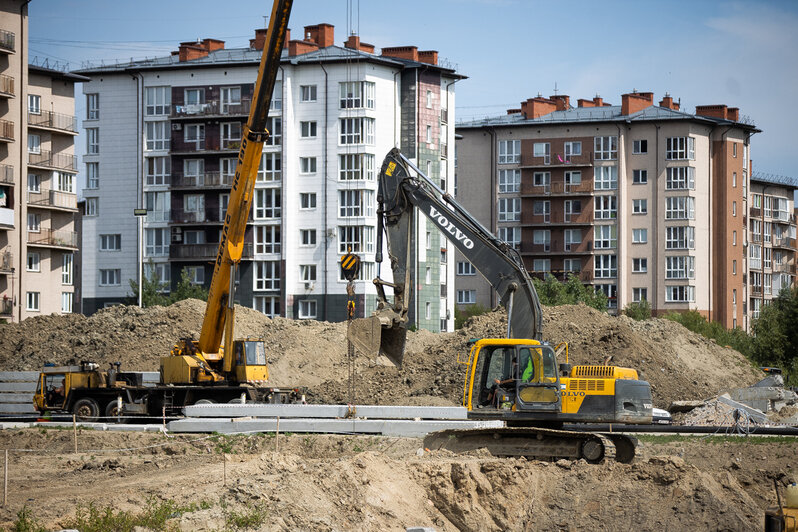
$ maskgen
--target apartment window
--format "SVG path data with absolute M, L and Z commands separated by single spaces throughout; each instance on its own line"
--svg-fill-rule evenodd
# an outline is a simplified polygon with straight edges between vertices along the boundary
M 571 222 L 574 216 L 578 216 L 581 212 L 581 200 L 564 200 L 564 222 Z
M 549 187 L 551 183 L 551 176 L 550 172 L 533 172 L 533 185 L 537 187 L 538 186 Z
M 599 225 L 594 227 L 594 245 L 595 249 L 613 249 L 617 247 L 617 225 Z
M 448 259 L 446 258 L 448 257 L 447 253 L 447 249 L 443 248 L 442 248 L 440 253 L 440 260 L 441 264 L 446 264 Z
M 632 258 L 633 266 L 633 270 L 632 268 L 633 273 L 647 273 L 647 258 Z
M 371 216 L 374 211 L 374 190 L 343 190 L 339 191 L 339 217 L 360 216 Z
M 732 144 L 733 157 L 736 158 L 737 156 L 737 144 L 738 143 L 734 142 Z
M 736 246 L 737 244 L 737 230 L 733 231 L 733 246 Z
M 595 190 L 613 190 L 618 188 L 618 175 L 616 166 L 599 166 L 594 169 Z
M 732 213 L 733 217 L 736 217 L 737 215 L 737 205 L 736 201 L 733 201 L 732 204 Z
M 281 194 L 280 189 L 274 188 L 267 189 L 255 189 L 254 219 L 260 219 L 279 218 L 281 215 Z
M 679 226 L 675 227 L 666 227 L 666 249 L 695 249 L 695 244 L 694 238 L 695 232 L 695 228 L 687 226 Z
M 359 144 L 374 144 L 374 119 L 370 118 L 361 117 L 359 118 L 344 118 L 340 119 L 340 145 Z
M 205 270 L 203 266 L 189 266 L 184 268 L 188 275 L 191 284 L 196 285 L 203 285 L 205 276 Z
M 37 233 L 41 231 L 41 215 L 37 213 L 28 213 L 28 217 L 27 228 L 28 232 L 33 232 Z
M 538 272 L 549 273 L 551 270 L 551 259 L 533 259 L 533 271 Z
M 499 151 L 498 164 L 508 164 L 519 163 L 521 155 L 520 150 L 521 145 L 520 140 L 499 140 Z
M 432 126 L 427 124 L 426 129 L 426 141 L 427 143 L 431 143 L 433 142 L 432 135 Z
M 766 269 L 770 269 L 772 265 L 772 248 L 767 247 L 763 247 L 763 267 Z
M 254 290 L 262 291 L 265 290 L 279 290 L 281 285 L 280 265 L 280 261 L 254 261 Z
M 62 192 L 73 194 L 75 193 L 74 184 L 74 176 L 71 174 L 63 172 L 53 172 L 53 180 L 55 183 L 55 190 Z
M 223 222 L 226 218 L 227 210 L 229 203 L 230 193 L 222 193 L 219 197 L 219 220 Z
M 87 120 L 94 120 L 99 119 L 99 93 L 93 93 L 91 94 L 86 94 L 86 108 L 87 112 L 86 117 Z
M 516 249 L 520 249 L 521 243 L 521 227 L 499 227 L 499 238 L 503 240 L 513 248 Z
M 762 246 L 756 245 L 750 245 L 749 260 L 749 267 L 753 269 L 762 269 Z
M 425 269 L 425 284 L 429 285 L 432 284 L 432 272 L 431 267 L 427 266 Z
M 666 160 L 695 160 L 695 139 L 692 137 L 670 137 L 666 139 Z
M 608 299 L 608 308 L 617 308 L 617 285 L 613 284 L 596 284 L 595 287 L 596 291 L 600 291 L 606 295 Z
M 170 146 L 170 134 L 167 121 L 160 121 L 156 122 L 146 122 L 146 150 L 168 150 Z M 186 131 L 188 135 L 188 125 Z
M 62 278 L 62 285 L 73 285 L 73 271 L 74 257 L 73 253 L 66 253 L 62 255 L 62 272 L 61 270 Z
M 533 245 L 542 245 L 547 248 L 550 246 L 551 238 L 551 230 L 533 230 Z
M 669 167 L 666 171 L 667 176 L 666 181 L 666 190 L 691 190 L 695 189 L 695 168 L 691 167 Z
M 37 154 L 41 154 L 41 139 L 40 135 L 34 134 L 28 134 L 28 153 Z M 90 130 L 94 128 L 87 128 L 87 132 L 91 138 Z M 87 153 L 92 154 L 92 152 L 90 151 Z
M 300 102 L 315 102 L 317 99 L 317 85 L 300 85 Z
M 238 162 L 236 158 L 220 158 L 220 175 L 223 183 L 228 178 L 231 182 L 235 175 Z
M 191 213 L 204 214 L 205 210 L 204 201 L 204 194 L 186 194 L 183 198 L 183 208 L 185 213 Z
M 121 286 L 121 269 L 100 269 L 100 279 L 99 286 Z
M 636 199 L 632 201 L 633 210 L 632 210 L 633 214 L 647 214 L 647 199 Z
M 169 178 L 171 170 L 171 161 L 169 157 L 148 157 L 145 162 L 146 166 L 146 181 L 148 185 L 164 185 L 169 183 Z
M 566 192 L 570 191 L 568 187 L 581 185 L 582 182 L 581 177 L 581 171 L 566 171 L 564 174 L 564 180 L 566 187 Z
M 685 196 L 666 197 L 666 219 L 682 219 L 691 220 L 695 219 L 694 202 L 694 198 Z
M 184 142 L 194 149 L 199 150 L 204 149 L 205 135 L 205 124 L 186 124 L 184 127 Z M 153 123 L 148 123 L 148 129 L 150 124 L 155 124 Z
M 281 127 L 282 125 L 280 117 L 269 117 L 267 120 L 267 128 L 269 135 L 267 139 L 264 143 L 264 146 L 276 146 L 281 145 L 282 130 Z
M 597 160 L 613 160 L 617 159 L 617 136 L 594 137 L 594 158 Z
M 647 153 L 647 141 L 645 138 L 640 140 L 633 140 L 633 154 L 643 154 Z
M 306 174 L 315 173 L 316 171 L 316 157 L 300 157 L 300 173 Z
M 40 272 L 40 254 L 37 252 L 28 252 L 27 257 L 27 265 L 26 270 L 32 272 Z
M 637 169 L 639 170 L 633 170 L 633 184 L 647 184 L 647 170 Z
M 241 103 L 241 86 L 233 86 L 231 87 L 225 87 L 221 88 L 221 112 L 226 114 L 238 110 L 230 107 L 239 108 Z M 275 86 L 272 99 L 271 106 L 272 109 L 279 109 L 282 105 L 275 102 L 281 101 L 281 90 L 278 86 L 280 82 L 275 82 Z
M 28 174 L 28 178 L 27 189 L 28 192 L 39 193 L 41 192 L 41 177 L 37 174 Z
M 299 315 L 299 319 L 315 319 L 317 316 L 317 301 L 313 300 L 300 300 L 298 305 Z
M 364 180 L 372 181 L 375 179 L 374 162 L 374 155 L 370 154 L 343 154 L 339 156 L 339 181 Z
M 305 282 L 312 282 L 316 281 L 316 276 L 317 268 L 315 264 L 310 265 L 306 264 L 304 265 L 300 265 L 300 281 Z
M 617 216 L 617 196 L 596 196 L 594 199 L 594 215 L 595 219 L 615 219 Z
M 632 229 L 632 243 L 647 243 L 647 229 Z
M 374 227 L 370 226 L 339 226 L 339 253 L 345 253 L 349 252 L 358 253 L 372 253 L 374 250 Z
M 426 92 L 426 107 L 428 108 L 432 108 L 433 99 L 433 95 L 432 91 L 428 90 Z
M 99 128 L 87 128 L 85 129 L 87 136 L 87 155 L 94 155 L 99 154 Z M 30 136 L 29 134 L 29 151 L 31 151 L 31 147 Z M 37 151 L 31 153 L 39 153 L 38 149 L 37 147 Z M 38 134 L 33 136 L 38 137 Z M 38 142 L 36 144 L 38 147 Z
M 301 245 L 306 246 L 311 246 L 316 245 L 317 241 L 317 233 L 316 229 L 300 229 L 300 239 Z
M 581 259 L 563 259 L 563 270 L 567 272 L 573 272 L 577 273 L 581 272 Z
M 193 106 L 199 106 L 205 103 L 205 96 L 204 89 L 200 88 L 190 88 L 184 90 L 184 106 L 192 106 L 192 108 L 188 109 L 188 113 L 192 113 L 196 107 Z
M 171 87 L 161 86 L 159 87 L 149 87 L 145 88 L 145 115 L 149 116 L 169 114 L 169 109 L 171 102 Z
M 582 153 L 582 145 L 581 141 L 569 141 L 564 143 L 564 148 L 565 162 L 571 162 L 571 156 L 580 156 Z
M 550 143 L 533 143 L 533 157 L 543 157 L 543 164 L 550 164 L 550 154 L 551 152 L 550 147 Z
M 170 239 L 170 230 L 167 228 L 147 228 L 145 231 L 145 253 L 147 257 L 168 256 Z
M 764 242 L 771 242 L 771 238 L 772 230 L 773 225 L 772 222 L 764 222 L 763 224 L 763 228 Z
M 121 234 L 100 234 L 100 251 L 121 251 Z
M 87 197 L 85 201 L 85 216 L 98 216 L 99 208 L 99 198 L 95 197 Z
M 732 304 L 735 305 L 737 304 L 737 291 L 738 290 L 734 289 L 732 291 Z
M 732 178 L 732 182 L 733 188 L 736 188 L 737 186 L 737 172 L 733 172 Z
M 183 233 L 183 243 L 189 245 L 204 244 L 206 243 L 205 232 L 204 230 L 185 230 Z
M 563 232 L 564 238 L 564 251 L 571 251 L 573 247 L 578 247 L 581 243 L 582 238 L 582 234 L 580 229 L 567 229 Z
M 638 303 L 642 302 L 643 300 L 647 300 L 647 288 L 633 288 L 633 302 Z
M 476 268 L 470 262 L 466 261 L 457 261 L 457 275 L 466 276 L 471 276 L 476 275 Z
M 773 203 L 773 196 L 763 196 L 763 213 L 765 217 L 772 217 Z
M 695 257 L 689 256 L 668 256 L 666 259 L 666 279 L 693 279 L 695 276 Z
M 695 288 L 692 286 L 666 286 L 666 302 L 695 302 Z
M 280 181 L 281 177 L 281 154 L 278 152 L 270 152 L 262 154 L 257 176 L 257 182 L 273 182 Z
M 316 193 L 300 193 L 300 209 L 316 209 Z
M 255 254 L 280 253 L 281 249 L 281 234 L 279 225 L 269 225 L 265 226 L 254 226 L 254 234 Z
M 457 290 L 457 304 L 472 304 L 476 303 L 476 290 Z
M 374 109 L 375 105 L 375 82 L 356 81 L 354 82 L 343 82 L 339 83 L 340 93 L 340 109 L 348 109 L 363 108 Z
M 61 311 L 63 313 L 73 313 L 73 292 L 62 292 Z
M 317 121 L 300 121 L 300 134 L 301 138 L 315 138 L 317 135 Z
M 507 222 L 520 221 L 521 215 L 521 198 L 499 198 L 498 217 L 498 222 Z
M 242 131 L 240 122 L 228 122 L 220 124 L 221 134 L 221 149 L 239 149 L 241 144 L 241 139 Z
M 26 292 L 26 311 L 40 311 L 40 292 Z
M 274 317 L 279 315 L 279 297 L 275 296 L 253 296 L 253 308 L 269 317 Z
M 550 213 L 550 201 L 535 201 L 533 204 L 533 215 L 539 215 L 548 216 Z
M 596 255 L 594 258 L 594 274 L 596 278 L 612 278 L 617 277 L 617 255 Z
M 32 114 L 39 115 L 41 114 L 41 96 L 37 95 L 29 94 L 28 97 L 28 112 Z

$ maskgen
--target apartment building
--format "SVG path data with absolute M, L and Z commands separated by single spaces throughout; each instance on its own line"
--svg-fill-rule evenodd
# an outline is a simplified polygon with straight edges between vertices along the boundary
M 446 147 L 453 145 L 454 83 L 463 77 L 438 62 L 437 52 L 410 46 L 380 50 L 352 35 L 342 46 L 335 45 L 332 24 L 305 26 L 302 40 L 287 38 L 270 111 L 270 139 L 264 147 L 239 276 L 236 301 L 270 315 L 335 321 L 346 319 L 346 282 L 339 271 L 339 258 L 350 249 L 361 256 L 362 268 L 356 287 L 356 312 L 365 317 L 375 308 L 376 197 L 378 169 L 385 154 L 396 145 L 450 190 L 454 166 Z M 154 270 L 166 291 L 174 288 L 184 270 L 196 284 L 209 285 L 243 129 L 247 120 L 266 31 L 257 30 L 247 49 L 227 49 L 223 41 L 212 39 L 184 43 L 169 57 L 82 70 L 92 80 L 84 85 L 87 114 L 83 120 L 87 138 L 83 274 L 83 308 L 86 313 L 123 301 L 130 291 L 127 280 L 138 279 L 138 261 L 143 261 L 147 276 Z M 418 223 L 420 246 L 414 260 L 418 296 L 412 310 L 413 321 L 421 328 L 451 330 L 453 323 L 453 264 L 446 261 L 447 242 L 430 223 Z M 146 208 L 141 255 L 135 208 Z M 386 262 L 379 273 L 390 279 L 390 265 Z
M 74 139 L 78 133 L 74 109 L 74 84 L 87 78 L 49 67 L 28 64 L 27 35 L 27 1 L 0 1 L 0 132 L 0 318 L 15 322 L 40 314 L 72 313 L 74 301 L 74 253 L 78 250 L 75 230 L 76 202 L 75 177 L 78 171 L 74 153 Z
M 686 113 L 667 93 L 657 105 L 651 92 L 635 92 L 621 95 L 621 105 L 611 105 L 599 97 L 578 100 L 575 108 L 567 95 L 531 98 L 502 116 L 458 124 L 457 199 L 498 235 L 519 249 L 529 271 L 538 278 L 550 274 L 562 280 L 569 272 L 608 295 L 611 310 L 617 311 L 629 303 L 647 299 L 657 314 L 694 309 L 727 327 L 748 326 L 745 298 L 747 263 L 746 240 L 750 172 L 750 138 L 759 130 L 739 115 L 739 110 L 722 105 L 697 106 L 695 114 Z M 495 304 L 493 292 L 479 279 L 465 257 L 457 256 L 457 304 Z

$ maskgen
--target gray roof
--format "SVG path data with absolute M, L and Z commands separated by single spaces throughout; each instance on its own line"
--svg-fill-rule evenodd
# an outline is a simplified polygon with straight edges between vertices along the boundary
M 751 181 L 775 184 L 797 189 L 798 189 L 798 178 L 787 176 L 758 172 L 756 171 L 751 174 Z

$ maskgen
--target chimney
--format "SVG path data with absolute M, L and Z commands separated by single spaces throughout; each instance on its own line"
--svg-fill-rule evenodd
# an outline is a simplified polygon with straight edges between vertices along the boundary
M 587 108 L 596 107 L 596 106 L 593 100 L 582 99 L 578 99 L 578 107 L 583 108 Z
M 348 39 L 344 44 L 345 48 L 357 50 L 365 52 L 370 54 L 374 54 L 375 50 L 374 45 L 369 44 L 361 42 L 359 37 L 355 35 L 351 35 Z
M 507 109 L 507 115 L 521 114 L 522 110 L 521 108 L 515 108 L 511 109 Z
M 622 106 L 621 115 L 628 115 L 636 113 L 645 109 L 653 105 L 653 93 L 649 92 L 640 92 L 642 93 L 633 92 L 633 93 L 622 94 Z
M 420 51 L 418 54 L 418 61 L 421 62 L 433 65 L 437 65 L 438 61 L 438 51 L 428 50 L 430 51 Z
M 219 50 L 224 49 L 225 42 L 217 39 L 207 38 L 202 40 L 200 44 L 210 53 Z
M 391 57 L 410 60 L 418 62 L 419 58 L 418 50 L 416 46 L 402 46 L 400 47 L 394 47 L 382 48 L 381 53 L 382 56 Z
M 701 106 L 696 106 L 696 115 L 718 118 L 723 119 L 727 119 L 727 105 L 703 105 Z
M 667 93 L 666 93 L 662 100 L 659 102 L 659 106 L 678 111 L 681 105 L 677 102 L 674 102 L 672 97 Z
M 288 48 L 289 56 L 293 56 L 300 55 L 315 51 L 319 49 L 319 46 L 314 42 L 295 40 L 291 40 L 288 44 Z
M 265 46 L 265 41 L 268 29 L 255 29 L 255 38 L 250 40 L 250 48 L 256 50 L 263 50 Z M 290 29 L 287 28 L 283 45 L 284 49 L 288 49 L 288 45 L 290 41 Z
M 727 119 L 732 121 L 739 122 L 739 108 L 728 108 L 727 111 Z
M 568 95 L 552 95 L 549 99 L 555 102 L 556 108 L 557 111 L 567 110 L 571 107 L 569 102 L 570 98 Z
M 209 56 L 208 55 L 208 51 L 201 43 L 195 42 L 184 42 L 179 44 L 179 49 L 177 53 L 180 62 L 189 61 Z
M 316 43 L 319 48 L 325 48 L 334 45 L 334 26 L 326 23 L 321 23 L 321 24 L 310 26 L 305 26 L 304 31 L 304 40 Z
M 548 114 L 557 110 L 557 103 L 551 100 L 540 97 L 531 98 L 526 101 L 521 103 L 521 111 L 526 119 L 534 119 Z

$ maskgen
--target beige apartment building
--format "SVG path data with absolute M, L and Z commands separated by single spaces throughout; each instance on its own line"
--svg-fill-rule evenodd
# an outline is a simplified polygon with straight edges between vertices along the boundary
M 561 280 L 571 273 L 608 294 L 611 309 L 618 310 L 632 302 L 648 300 L 656 314 L 693 309 L 727 327 L 747 327 L 747 233 L 751 136 L 760 131 L 739 115 L 739 110 L 722 105 L 698 106 L 694 115 L 686 112 L 667 94 L 657 105 L 651 92 L 622 94 L 620 105 L 611 105 L 598 98 L 578 101 L 574 108 L 566 95 L 532 98 L 499 117 L 458 124 L 456 179 L 458 201 L 502 238 L 519 249 L 529 271 L 538 278 L 550 274 Z M 456 269 L 457 304 L 479 303 L 489 307 L 496 303 L 494 294 L 464 257 L 458 254 Z
M 74 297 L 74 253 L 78 250 L 75 223 L 77 212 L 76 189 L 77 161 L 74 154 L 74 140 L 78 132 L 74 108 L 74 84 L 87 78 L 44 66 L 29 65 L 27 46 L 28 26 L 27 3 L 19 0 L 0 0 L 0 319 L 19 321 L 34 315 L 72 312 Z

